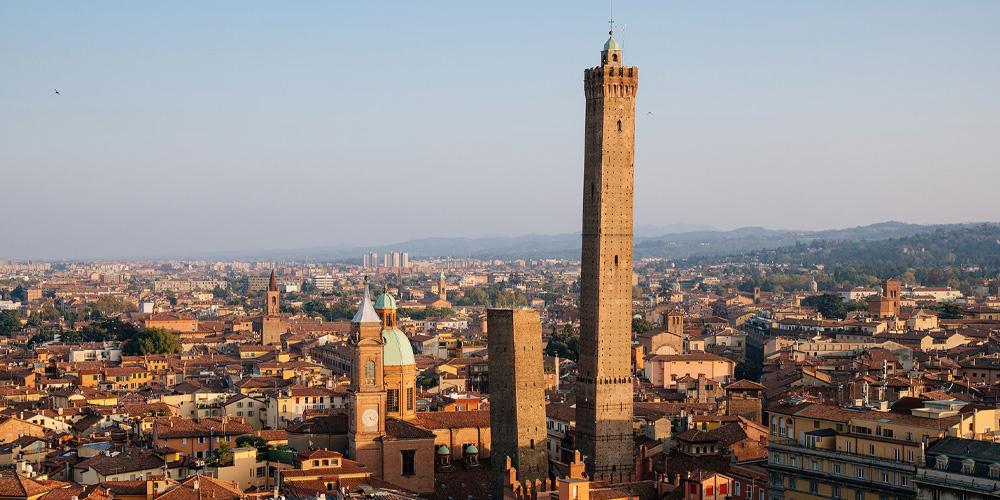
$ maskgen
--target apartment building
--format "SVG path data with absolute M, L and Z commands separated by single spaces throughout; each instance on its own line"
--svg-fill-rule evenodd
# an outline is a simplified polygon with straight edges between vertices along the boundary
M 925 402 L 922 407 L 896 411 L 875 411 L 865 408 L 840 408 L 834 405 L 802 403 L 773 405 L 768 411 L 770 430 L 767 466 L 771 500 L 899 500 L 912 498 L 915 493 L 913 481 L 925 447 L 946 436 L 959 434 L 966 416 L 960 413 L 964 403 L 950 402 Z

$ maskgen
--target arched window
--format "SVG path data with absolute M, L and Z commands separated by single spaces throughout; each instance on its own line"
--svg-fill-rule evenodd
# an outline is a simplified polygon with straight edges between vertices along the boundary
M 375 363 L 370 360 L 365 363 L 365 379 L 366 383 L 371 384 L 375 384 Z
M 617 62 L 618 60 L 618 56 L 617 54 L 613 54 L 612 57 L 612 61 Z

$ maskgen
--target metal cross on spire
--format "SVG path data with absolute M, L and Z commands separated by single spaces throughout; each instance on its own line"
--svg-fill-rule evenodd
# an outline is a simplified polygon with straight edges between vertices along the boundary
M 610 10 L 609 31 L 609 35 L 613 35 L 613 30 L 614 26 L 613 21 L 613 0 L 611 0 L 610 3 Z

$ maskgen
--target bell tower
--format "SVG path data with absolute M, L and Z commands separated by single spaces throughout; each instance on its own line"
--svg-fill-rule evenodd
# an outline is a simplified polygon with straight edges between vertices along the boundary
M 367 276 L 365 282 L 364 294 L 360 308 L 352 320 L 349 347 L 352 353 L 351 381 L 348 390 L 348 405 L 349 409 L 348 428 L 349 452 L 350 458 L 369 467 L 377 477 L 382 477 L 383 470 L 381 446 L 380 440 L 385 433 L 386 394 L 383 383 L 383 352 L 382 321 L 371 304 Z
M 586 105 L 580 311 L 580 353 L 577 392 L 577 448 L 584 457 L 587 472 L 594 478 L 615 477 L 633 472 L 633 385 L 630 359 L 631 337 L 631 296 L 633 249 L 633 215 L 635 102 L 638 74 L 637 68 L 623 66 L 621 47 L 613 37 L 612 31 L 600 54 L 600 66 L 584 70 L 584 88 Z
M 275 271 L 272 269 L 266 296 L 265 313 L 261 320 L 261 339 L 262 345 L 277 345 L 280 347 L 281 341 L 280 337 L 283 332 L 282 323 L 280 313 L 280 293 L 276 281 Z

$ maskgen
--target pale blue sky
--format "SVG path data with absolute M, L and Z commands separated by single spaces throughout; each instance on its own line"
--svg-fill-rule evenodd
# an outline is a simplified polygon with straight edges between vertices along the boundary
M 607 33 L 608 2 L 19 2 L 0 0 L 0 209 L 4 218 L 0 258 L 96 257 L 206 251 L 387 243 L 420 237 L 572 232 L 580 229 L 583 129 L 582 70 L 596 64 Z M 810 1 L 646 2 L 618 0 L 614 11 L 624 30 L 625 62 L 639 67 L 636 180 L 636 224 L 700 223 L 727 229 L 742 226 L 813 229 L 854 226 L 892 219 L 920 223 L 996 220 L 1000 163 L 1000 1 Z

